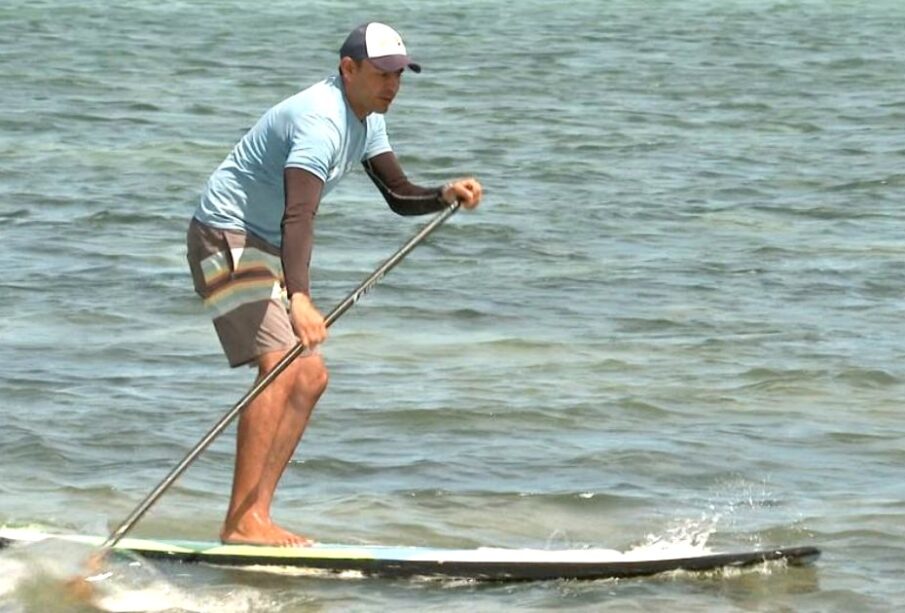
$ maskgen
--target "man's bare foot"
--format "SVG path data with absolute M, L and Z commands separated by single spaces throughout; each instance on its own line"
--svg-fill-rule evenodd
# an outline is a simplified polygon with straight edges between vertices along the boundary
M 254 533 L 243 533 L 238 531 L 228 532 L 225 531 L 221 532 L 221 542 L 224 544 L 235 545 L 250 545 L 284 547 L 307 547 L 312 545 L 313 541 L 306 537 L 288 531 L 274 524 L 271 530 Z
M 312 540 L 284 529 L 268 519 L 263 519 L 251 513 L 235 523 L 228 523 L 224 525 L 220 535 L 221 542 L 225 544 L 241 544 L 286 547 L 306 547 L 313 544 Z

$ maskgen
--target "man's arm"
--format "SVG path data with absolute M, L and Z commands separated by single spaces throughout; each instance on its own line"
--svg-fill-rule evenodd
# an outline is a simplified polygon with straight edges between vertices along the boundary
M 393 152 L 389 151 L 375 156 L 362 163 L 368 175 L 379 189 L 392 210 L 401 215 L 423 215 L 441 210 L 456 200 L 467 209 L 476 208 L 482 197 L 482 185 L 475 179 L 470 177 L 451 181 L 441 187 L 427 188 L 412 184 L 406 176 Z
M 442 187 L 427 188 L 415 185 L 410 182 L 401 167 L 395 154 L 390 151 L 375 156 L 363 162 L 364 169 L 384 197 L 387 203 L 394 212 L 400 215 L 423 215 L 441 210 L 449 204 L 442 197 Z
M 303 169 L 291 167 L 284 170 L 285 209 L 281 225 L 282 233 L 281 257 L 287 292 L 290 298 L 290 318 L 296 333 L 304 345 L 310 348 L 326 339 L 326 328 L 322 317 L 309 298 L 309 270 L 313 245 L 315 217 L 323 189 L 323 182 L 317 176 Z
M 410 182 L 403 171 L 394 152 L 388 151 L 370 158 L 364 162 L 365 171 L 383 195 L 392 210 L 400 215 L 423 215 L 440 211 L 457 200 L 467 209 L 474 209 L 481 200 L 482 191 L 481 184 L 472 177 L 450 181 L 441 187 L 421 187 Z
M 282 236 L 281 256 L 287 292 L 291 298 L 296 293 L 309 294 L 309 268 L 313 246 L 314 222 L 324 183 L 314 174 L 299 168 L 286 168 L 284 172 L 285 209 L 281 224 Z

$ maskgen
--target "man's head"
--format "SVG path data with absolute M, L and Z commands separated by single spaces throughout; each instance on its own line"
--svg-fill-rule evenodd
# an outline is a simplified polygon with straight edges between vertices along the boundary
M 340 50 L 340 58 L 349 57 L 354 60 L 369 60 L 380 70 L 386 72 L 394 72 L 407 68 L 417 73 L 421 73 L 421 66 L 409 57 L 401 37 L 394 29 L 382 23 L 376 22 L 369 22 L 354 29 L 347 37 Z
M 340 50 L 340 72 L 348 101 L 359 119 L 364 119 L 370 112 L 385 113 L 398 92 L 401 82 L 401 76 L 406 67 L 416 72 L 421 72 L 421 67 L 408 56 L 402 39 L 396 31 L 382 23 L 371 22 L 358 27 L 350 33 Z

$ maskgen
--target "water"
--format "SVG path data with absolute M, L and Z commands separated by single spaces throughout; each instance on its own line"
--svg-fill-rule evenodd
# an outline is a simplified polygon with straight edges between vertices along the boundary
M 472 172 L 486 184 L 486 201 L 479 211 L 454 217 L 336 325 L 326 348 L 332 381 L 278 493 L 276 518 L 321 540 L 443 546 L 704 546 L 716 550 L 816 543 L 825 552 L 817 567 L 634 581 L 499 586 L 290 578 L 226 570 L 121 565 L 111 583 L 115 607 L 137 602 L 149 610 L 285 611 L 506 609 L 886 611 L 905 606 L 901 579 L 905 557 L 905 433 L 899 413 L 905 382 L 903 197 L 905 193 L 905 9 L 899 2 L 572 2 L 552 9 L 541 3 L 361 1 L 352 9 L 329 2 L 87 2 L 6 0 L 0 10 L 0 257 L 5 270 L 0 286 L 0 523 L 103 534 L 121 520 L 247 387 L 251 371 L 230 371 L 193 294 L 184 260 L 183 233 L 202 184 L 230 147 L 268 106 L 335 69 L 335 50 L 349 29 L 372 17 L 400 28 L 425 72 L 408 76 L 388 119 L 392 141 L 410 176 L 425 185 Z M 326 312 L 424 222 L 394 217 L 360 172 L 342 185 L 320 209 L 313 273 L 315 300 Z M 231 432 L 207 451 L 135 530 L 136 535 L 211 538 L 219 528 L 231 476 Z M 1 556 L 0 611 L 45 609 L 52 571 L 8 553 Z

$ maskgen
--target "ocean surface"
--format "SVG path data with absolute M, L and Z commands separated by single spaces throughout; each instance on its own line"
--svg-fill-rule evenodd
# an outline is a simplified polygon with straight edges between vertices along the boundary
M 817 545 L 824 555 L 815 566 L 613 581 L 483 585 L 473 583 L 293 577 L 222 569 L 117 563 L 105 585 L 109 607 L 175 611 L 447 611 L 451 610 L 706 611 L 891 611 L 905 608 L 905 8 L 900 0 L 520 2 L 384 0 L 380 2 L 3 0 L 0 14 L 0 524 L 106 535 L 249 387 L 253 372 L 229 369 L 193 290 L 185 261 L 184 233 L 204 181 L 232 146 L 268 107 L 336 70 L 338 46 L 352 27 L 375 18 L 397 26 L 425 72 L 407 75 L 388 119 L 391 140 L 410 178 L 426 186 L 472 173 L 484 183 L 487 198 L 477 211 L 456 214 L 332 328 L 325 351 L 331 383 L 277 493 L 276 519 L 321 541 L 463 547 L 600 547 L 678 552 Z M 326 313 L 428 220 L 393 215 L 363 173 L 356 171 L 320 205 L 312 276 L 315 301 Z M 223 516 L 231 478 L 234 431 L 229 430 L 180 479 L 132 533 L 137 536 L 214 539 Z M 48 550 L 0 552 L 0 612 L 62 611 L 57 578 L 72 572 L 85 552 Z

